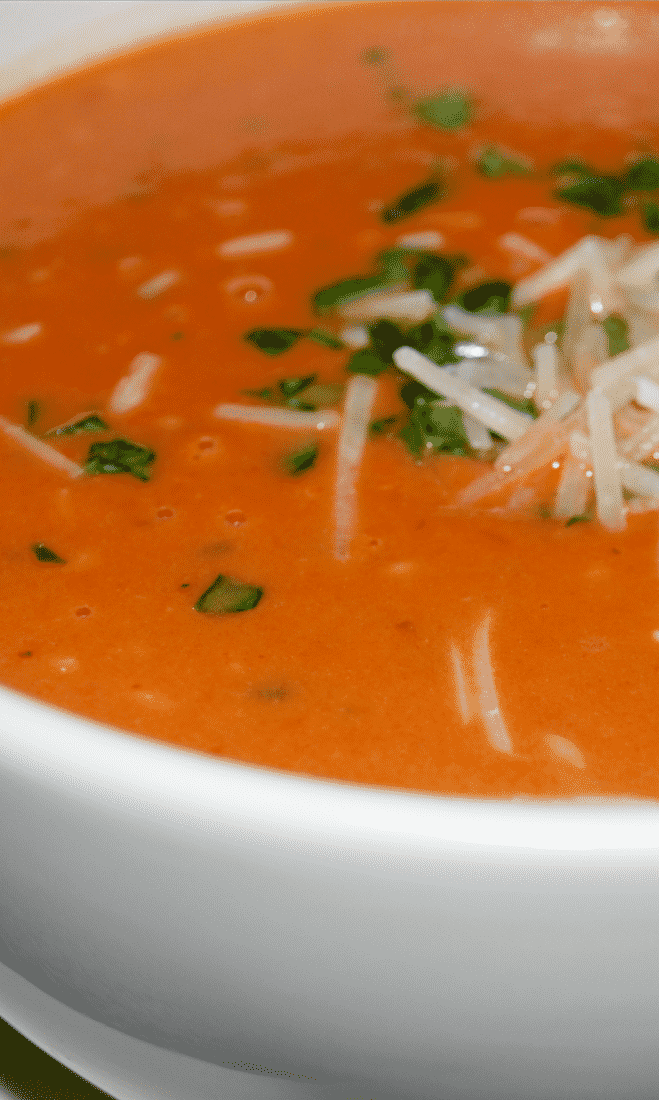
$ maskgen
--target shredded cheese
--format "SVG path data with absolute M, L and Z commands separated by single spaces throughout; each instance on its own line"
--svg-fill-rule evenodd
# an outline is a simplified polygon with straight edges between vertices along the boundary
M 160 355 L 144 352 L 137 355 L 129 365 L 128 374 L 119 380 L 108 401 L 108 408 L 111 413 L 118 414 L 123 414 L 130 411 L 143 403 L 149 394 L 154 377 L 162 362 Z
M 355 531 L 357 516 L 357 483 L 377 386 L 375 379 L 361 375 L 357 375 L 347 384 L 341 428 L 338 441 L 334 504 L 334 556 L 340 561 L 346 561 L 350 555 L 350 547 Z
M 336 427 L 340 419 L 336 411 L 329 409 L 313 411 L 304 411 L 292 410 L 274 407 L 248 406 L 228 403 L 218 405 L 214 410 L 214 414 L 217 418 L 286 429 L 297 429 L 306 430 L 311 429 L 322 430 Z
M 294 240 L 293 234 L 288 230 L 278 230 L 264 233 L 233 238 L 223 242 L 217 248 L 217 254 L 223 258 L 229 258 L 278 251 L 290 246 Z
M 69 459 L 54 448 L 13 423 L 0 416 L 0 431 L 41 461 L 71 478 L 77 478 L 84 474 L 84 468 Z

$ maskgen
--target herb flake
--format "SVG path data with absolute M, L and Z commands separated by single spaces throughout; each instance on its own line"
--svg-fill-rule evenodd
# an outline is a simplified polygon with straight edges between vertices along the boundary
M 263 596 L 263 589 L 220 574 L 194 605 L 194 610 L 211 615 L 219 615 L 242 612 L 255 608 Z
M 404 193 L 383 209 L 380 215 L 382 222 L 391 223 L 410 216 L 419 210 L 440 200 L 446 193 L 446 189 L 442 181 L 437 177 L 433 177 L 426 182 Z
M 472 114 L 472 104 L 470 98 L 461 91 L 456 89 L 452 89 L 440 94 L 420 99 L 413 105 L 413 112 L 420 121 L 439 129 L 454 130 L 466 125 L 470 122 Z
M 628 326 L 626 321 L 620 316 L 612 313 L 601 322 L 608 340 L 608 356 L 612 357 L 621 353 L 629 349 L 630 345 L 628 334 Z
M 108 430 L 108 425 L 96 414 L 92 413 L 81 418 L 73 422 L 51 430 L 45 434 L 48 437 L 56 437 L 72 435 L 83 433 L 89 433 L 100 432 Z
M 657 203 L 648 201 L 641 204 L 641 214 L 643 226 L 647 232 L 655 235 L 659 235 L 659 206 Z
M 646 157 L 637 162 L 630 167 L 627 176 L 627 185 L 631 190 L 642 191 L 651 191 L 659 189 L 659 160 L 653 157 Z
M 512 286 L 506 281 L 488 281 L 463 291 L 458 298 L 458 304 L 468 312 L 491 315 L 505 314 L 508 310 Z
M 293 347 L 305 334 L 302 330 L 286 328 L 256 328 L 245 334 L 244 338 L 246 342 L 250 343 L 261 351 L 271 356 L 277 356 Z
M 495 146 L 490 146 L 483 150 L 476 161 L 476 169 L 483 176 L 490 179 L 499 179 L 509 175 L 530 175 L 530 168 L 522 162 L 511 159 Z
M 319 450 L 316 443 L 311 442 L 283 457 L 282 463 L 285 471 L 289 476 L 297 476 L 312 468 L 315 464 L 318 456 Z
M 66 564 L 66 561 L 55 552 L 42 543 L 36 543 L 31 546 L 31 549 L 39 562 L 58 564 Z
M 134 443 L 128 440 L 120 438 L 104 442 L 95 443 L 91 445 L 84 468 L 88 475 L 112 474 L 127 473 L 142 481 L 148 481 L 150 477 L 150 472 L 149 468 L 156 458 L 155 452 L 146 447 Z

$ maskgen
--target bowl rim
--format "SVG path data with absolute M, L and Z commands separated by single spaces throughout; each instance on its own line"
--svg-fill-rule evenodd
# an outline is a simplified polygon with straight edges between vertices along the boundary
M 394 849 L 400 853 L 487 853 L 584 856 L 599 852 L 627 856 L 659 849 L 659 801 L 629 798 L 485 799 L 377 787 L 301 775 L 234 761 L 149 739 L 83 718 L 0 686 L 0 764 L 9 774 L 27 776 L 43 788 L 170 824 L 181 821 L 214 834 L 231 829 L 301 844 L 330 844 L 333 850 Z M 155 3 L 139 3 L 93 20 L 46 43 L 0 70 L 0 100 L 4 102 L 43 84 L 127 50 L 136 49 L 195 30 L 302 4 L 310 8 L 326 6 L 306 0 L 159 0 Z

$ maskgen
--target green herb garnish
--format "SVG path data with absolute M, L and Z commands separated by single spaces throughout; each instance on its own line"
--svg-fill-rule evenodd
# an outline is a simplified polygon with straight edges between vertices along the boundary
M 389 434 L 390 432 L 395 426 L 399 419 L 398 415 L 393 415 L 378 419 L 371 422 L 369 426 L 369 431 L 375 435 L 382 435 Z
M 592 520 L 592 516 L 588 514 L 579 514 L 571 517 L 566 521 L 565 526 L 566 528 L 576 524 L 584 522 L 588 522 Z
M 653 157 L 647 157 L 637 162 L 631 166 L 627 174 L 627 185 L 629 189 L 639 191 L 651 191 L 659 189 L 659 160 Z
M 392 285 L 392 281 L 387 272 L 383 271 L 378 274 L 348 278 L 334 284 L 319 289 L 312 298 L 313 309 L 318 313 L 324 313 L 370 293 L 380 290 Z
M 418 406 L 423 406 L 431 404 L 439 399 L 439 395 L 430 390 L 421 383 L 415 380 L 409 380 L 402 385 L 400 392 L 401 398 L 408 408 L 412 409 Z
M 601 174 L 596 170 L 582 166 L 569 168 L 558 166 L 563 174 L 579 175 L 576 181 L 556 190 L 555 196 L 564 201 L 588 210 L 604 217 L 617 217 L 623 213 L 622 199 L 628 184 L 625 179 L 614 175 Z
M 211 585 L 202 595 L 194 606 L 194 610 L 208 614 L 217 615 L 240 612 L 250 610 L 256 607 L 263 595 L 263 588 L 247 584 L 220 574 Z
M 342 397 L 344 390 L 344 385 L 341 383 L 316 383 L 308 386 L 301 392 L 300 396 L 310 410 L 321 407 L 325 408 L 336 404 Z
M 307 332 L 307 338 L 315 342 L 333 350 L 342 350 L 344 345 L 341 340 L 332 333 L 323 329 L 315 328 Z
M 440 200 L 446 193 L 446 189 L 442 181 L 438 177 L 433 177 L 425 183 L 404 193 L 383 209 L 380 215 L 382 221 L 389 223 L 402 219 L 431 204 Z
M 370 348 L 363 348 L 355 351 L 346 365 L 346 370 L 351 373 L 358 373 L 372 376 L 376 376 L 380 374 L 388 368 L 389 362 L 380 358 L 376 352 Z
M 26 426 L 28 429 L 32 428 L 41 415 L 41 407 L 39 402 L 35 400 L 31 400 L 27 402 L 26 419 Z
M 282 461 L 283 466 L 286 473 L 292 476 L 296 476 L 312 468 L 315 463 L 319 453 L 317 444 L 311 442 L 285 456 Z
M 36 543 L 31 546 L 31 549 L 39 562 L 62 564 L 66 564 L 65 559 L 61 558 L 58 554 L 50 549 L 44 543 Z
M 316 379 L 316 375 L 312 374 L 304 377 L 293 377 L 280 379 L 278 384 L 281 394 L 284 399 L 289 399 L 296 396 Z
M 429 403 L 418 403 L 411 409 L 408 423 L 400 430 L 399 435 L 414 455 L 418 456 L 428 450 L 460 456 L 464 456 L 470 453 L 470 448 L 464 429 L 461 410 L 453 406 L 433 405 Z
M 511 159 L 495 146 L 491 146 L 482 151 L 476 162 L 477 171 L 482 175 L 490 179 L 500 179 L 509 174 L 518 175 L 528 175 L 531 171 L 524 163 Z
M 461 264 L 462 257 L 450 257 L 438 256 L 431 253 L 424 253 L 420 257 L 414 268 L 412 275 L 412 284 L 415 289 L 425 289 L 429 291 L 434 299 L 438 304 L 444 301 L 447 295 L 456 271 Z
M 370 348 L 384 364 L 390 365 L 393 361 L 393 352 L 407 343 L 406 338 L 399 326 L 389 320 L 383 319 L 373 323 L 368 326 L 370 338 Z
M 364 64 L 375 66 L 383 64 L 389 59 L 388 51 L 381 48 L 374 47 L 363 51 L 361 55 L 361 59 Z
M 659 234 L 659 204 L 650 201 L 641 203 L 641 214 L 643 226 L 647 232 L 655 235 Z
M 90 475 L 128 473 L 142 481 L 148 481 L 150 477 L 150 471 L 148 467 L 154 462 L 157 454 L 148 448 L 124 439 L 116 439 L 105 442 L 95 443 L 91 445 L 84 468 L 86 473 Z
M 90 414 L 74 422 L 52 430 L 46 433 L 46 437 L 53 436 L 57 437 L 84 433 L 89 433 L 100 432 L 108 430 L 108 426 L 97 414 Z
M 628 326 L 626 321 L 621 317 L 615 314 L 611 314 L 602 321 L 604 330 L 608 339 L 608 355 L 611 357 L 629 349 L 630 345 L 628 334 Z
M 460 361 L 455 352 L 456 338 L 454 334 L 438 316 L 408 330 L 406 337 L 408 344 L 429 358 L 438 365 L 442 366 Z
M 178 331 L 171 334 L 171 339 L 175 341 L 178 341 L 184 338 L 184 333 L 179 331 Z
M 488 281 L 464 291 L 458 296 L 458 304 L 469 312 L 484 314 L 502 314 L 507 313 L 512 289 L 511 284 L 503 281 Z
M 469 123 L 472 113 L 472 104 L 469 97 L 459 90 L 448 90 L 441 94 L 424 98 L 416 102 L 412 109 L 417 118 L 422 122 L 443 130 L 455 130 Z
M 260 389 L 247 389 L 240 391 L 243 395 L 264 400 L 272 400 L 276 397 L 275 392 L 272 388 L 265 387 Z
M 273 356 L 279 355 L 293 347 L 304 334 L 302 330 L 283 328 L 256 328 L 245 334 L 244 339 L 266 354 Z

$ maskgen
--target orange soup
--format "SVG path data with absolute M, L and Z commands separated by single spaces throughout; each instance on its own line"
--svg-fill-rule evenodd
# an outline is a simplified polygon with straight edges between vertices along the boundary
M 659 661 L 659 609 L 656 598 L 659 425 L 659 146 L 648 92 L 624 94 L 623 79 L 643 84 L 643 66 L 603 47 L 558 88 L 551 42 L 520 65 L 515 42 L 533 40 L 538 4 L 501 4 L 486 47 L 478 28 L 490 5 L 410 2 L 329 5 L 221 28 L 107 62 L 13 101 L 0 114 L 3 151 L 0 272 L 2 578 L 0 676 L 7 686 L 122 729 L 229 759 L 349 781 L 472 796 L 620 794 L 657 798 L 659 777 L 653 706 Z M 617 28 L 597 22 L 597 5 L 552 4 L 557 21 L 580 20 L 595 44 L 610 42 Z M 447 20 L 464 48 L 445 58 L 435 45 Z M 632 33 L 646 6 L 622 4 L 613 13 Z M 598 108 L 597 80 L 611 91 Z

